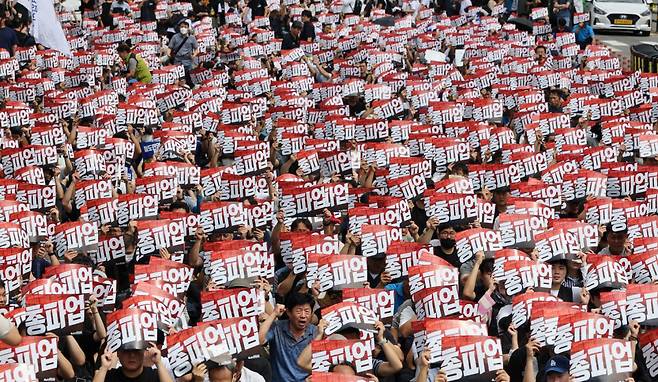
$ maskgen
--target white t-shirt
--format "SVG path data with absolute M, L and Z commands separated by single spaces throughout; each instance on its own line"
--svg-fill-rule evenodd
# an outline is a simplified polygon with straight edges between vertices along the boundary
M 10 320 L 9 320 L 2 315 L 0 313 L 0 338 L 5 338 L 9 333 L 13 327 L 13 325 Z
M 409 306 L 402 310 L 400 314 L 400 326 L 401 326 L 408 322 L 412 320 L 415 320 L 417 317 L 412 307 L 410 306 Z
M 410 3 L 410 7 L 413 12 L 413 17 L 415 20 L 417 16 L 420 9 L 421 4 L 419 0 L 412 0 Z
M 466 10 L 467 8 L 472 6 L 472 4 L 471 0 L 462 0 L 460 6 L 460 15 L 462 15 L 466 14 Z
M 343 13 L 351 13 L 354 11 L 354 7 L 356 2 L 356 0 L 343 0 L 342 14 Z
M 241 376 L 240 380 L 237 382 L 265 382 L 265 379 L 259 374 L 244 367 L 242 368 Z
M 236 382 L 265 382 L 265 379 L 259 374 L 243 366 L 242 368 L 241 375 L 240 379 Z M 209 382 L 209 379 L 207 375 L 203 382 Z

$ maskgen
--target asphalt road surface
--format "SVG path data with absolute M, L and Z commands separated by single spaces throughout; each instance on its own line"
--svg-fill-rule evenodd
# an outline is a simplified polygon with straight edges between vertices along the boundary
M 602 31 L 597 33 L 595 37 L 602 43 L 626 57 L 630 57 L 630 46 L 641 43 L 649 43 L 658 44 L 658 35 L 654 32 L 649 36 L 642 36 L 627 32 L 604 32 Z

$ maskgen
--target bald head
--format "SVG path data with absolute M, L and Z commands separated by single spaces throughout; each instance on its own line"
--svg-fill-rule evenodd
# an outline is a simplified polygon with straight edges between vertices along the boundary
M 210 367 L 208 371 L 209 382 L 233 382 L 239 380 L 241 376 L 241 371 L 243 364 L 242 360 L 237 362 L 226 365 L 215 367 Z
M 210 382 L 233 382 L 233 372 L 224 366 L 209 370 L 208 374 Z
M 342 364 L 334 366 L 334 367 L 332 371 L 333 372 L 337 374 L 346 375 L 356 375 L 356 373 L 352 367 L 348 365 L 347 365 Z

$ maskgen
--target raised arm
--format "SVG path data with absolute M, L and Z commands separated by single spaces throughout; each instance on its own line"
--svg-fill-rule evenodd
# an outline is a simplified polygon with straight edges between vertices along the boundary
M 270 329 L 275 320 L 276 320 L 285 312 L 285 308 L 283 305 L 279 304 L 273 312 L 260 324 L 259 331 L 259 341 L 262 346 L 267 340 L 267 336 Z
M 387 361 L 382 364 L 381 365 L 378 370 L 378 375 L 384 377 L 391 376 L 401 370 L 403 366 L 401 358 L 394 344 L 387 340 L 384 336 L 385 328 L 383 323 L 377 320 L 375 327 L 378 331 L 376 339 L 377 340 L 377 344 L 381 346 Z

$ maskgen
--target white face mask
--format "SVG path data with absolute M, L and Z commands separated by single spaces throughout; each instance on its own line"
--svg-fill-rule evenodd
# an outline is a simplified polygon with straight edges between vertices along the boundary
M 184 35 L 187 35 L 189 31 L 188 28 L 184 27 L 181 27 L 180 29 L 180 33 Z

